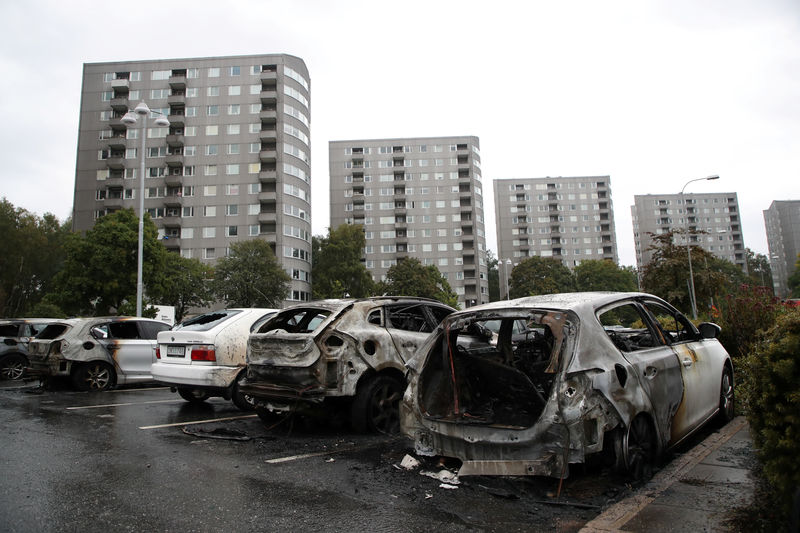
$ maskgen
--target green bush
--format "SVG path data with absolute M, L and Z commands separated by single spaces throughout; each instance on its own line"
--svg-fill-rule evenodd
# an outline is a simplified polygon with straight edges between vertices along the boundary
M 747 416 L 754 441 L 767 478 L 776 493 L 776 498 L 788 511 L 792 496 L 800 484 L 800 407 L 800 310 L 793 310 L 778 317 L 776 323 L 763 337 L 744 361 L 748 382 L 743 392 L 749 405 Z
M 736 291 L 729 295 L 721 302 L 712 319 L 722 327 L 720 341 L 736 363 L 740 357 L 747 356 L 752 350 L 760 335 L 774 325 L 777 317 L 785 311 L 784 307 L 768 288 L 745 285 L 740 285 Z

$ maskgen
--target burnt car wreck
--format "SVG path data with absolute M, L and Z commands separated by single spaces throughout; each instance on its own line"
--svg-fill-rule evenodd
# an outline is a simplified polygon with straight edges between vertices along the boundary
M 613 462 L 619 470 L 641 478 L 664 450 L 671 448 L 718 413 L 729 420 L 733 415 L 733 376 L 730 358 L 716 339 L 719 328 L 711 324 L 701 324 L 701 333 L 684 316 L 659 298 L 639 293 L 577 293 L 532 297 L 480 306 L 448 316 L 409 365 L 409 385 L 400 410 L 403 430 L 414 442 L 417 454 L 453 457 L 463 461 L 459 475 L 542 475 L 562 478 L 568 476 L 570 464 L 585 463 L 595 458 Z

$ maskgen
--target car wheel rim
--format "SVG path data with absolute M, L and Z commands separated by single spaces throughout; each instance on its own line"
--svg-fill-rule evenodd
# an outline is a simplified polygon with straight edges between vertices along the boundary
M 90 366 L 87 372 L 87 378 L 86 380 L 91 390 L 103 390 L 108 387 L 110 377 L 108 369 L 100 365 Z
M 395 433 L 399 431 L 399 403 L 402 395 L 396 386 L 385 384 L 376 390 L 371 403 L 371 421 L 374 428 L 378 431 L 384 433 Z
M 626 452 L 628 468 L 629 472 L 637 479 L 641 479 L 647 477 L 652 466 L 654 454 L 654 446 L 649 425 L 644 418 L 640 417 L 634 420 L 629 430 L 627 438 Z
M 734 407 L 734 390 L 730 372 L 726 370 L 723 375 L 721 390 L 721 407 L 729 418 L 732 418 Z
M 25 367 L 23 363 L 19 362 L 12 362 L 2 368 L 0 375 L 3 379 L 12 380 L 17 380 L 21 378 L 24 372 Z

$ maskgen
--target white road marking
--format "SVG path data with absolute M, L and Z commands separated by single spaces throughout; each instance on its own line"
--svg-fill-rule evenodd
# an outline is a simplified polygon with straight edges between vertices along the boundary
M 166 424 L 147 426 L 140 426 L 139 429 L 142 430 L 154 429 L 172 427 L 190 425 L 235 420 L 253 418 L 257 417 L 256 413 L 249 415 L 245 415 L 212 419 L 210 419 L 195 421 L 181 422 Z
M 265 462 L 269 464 L 275 464 L 308 458 L 330 455 L 367 449 L 386 443 L 394 439 L 387 440 L 364 446 L 344 448 L 332 450 L 290 456 L 266 460 Z
M 161 390 L 169 390 L 169 387 L 150 387 L 146 388 L 117 389 L 113 389 L 105 392 L 111 392 L 115 393 L 122 392 L 143 392 Z
M 173 399 L 165 400 L 156 400 L 140 402 L 114 403 L 116 404 L 91 405 L 87 406 L 74 406 L 65 408 L 68 410 L 79 410 L 84 409 L 103 408 L 123 406 L 138 405 L 150 404 L 165 403 L 174 403 L 181 402 L 184 400 L 177 398 Z

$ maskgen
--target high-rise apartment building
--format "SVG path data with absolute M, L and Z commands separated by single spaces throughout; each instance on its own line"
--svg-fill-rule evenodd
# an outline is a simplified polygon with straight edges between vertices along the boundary
M 561 260 L 566 267 L 573 268 L 585 260 L 607 259 L 618 263 L 617 245 L 609 176 L 589 176 L 585 177 L 560 177 L 505 179 L 495 179 L 493 183 L 498 246 L 498 259 L 502 262 L 515 264 L 530 256 L 550 257 Z
M 388 269 L 404 258 L 414 257 L 426 265 L 435 265 L 457 294 L 461 307 L 467 307 L 489 301 L 479 143 L 477 136 L 443 137 L 333 141 L 329 145 L 331 229 L 343 224 L 362 224 L 366 238 L 365 258 L 366 267 L 376 281 L 384 279 Z
M 211 262 L 226 255 L 232 242 L 256 238 L 269 241 L 278 259 L 292 279 L 289 301 L 310 300 L 311 240 L 310 177 L 310 91 L 308 70 L 301 59 L 284 54 L 200 58 L 84 64 L 74 200 L 73 226 L 77 231 L 91 228 L 98 217 L 122 208 L 134 208 L 138 213 L 142 122 L 128 126 L 120 119 L 142 100 L 155 112 L 150 116 L 166 115 L 170 127 L 159 127 L 150 119 L 146 125 L 145 206 L 167 248 L 182 255 Z
M 769 208 L 763 211 L 775 294 L 782 299 L 790 296 L 787 280 L 795 271 L 795 267 L 800 251 L 800 200 L 792 200 L 788 201 L 773 201 Z
M 745 269 L 745 249 L 743 241 L 737 194 L 733 192 L 716 193 L 652 194 L 634 196 L 634 204 L 631 208 L 637 266 L 641 268 L 648 264 L 652 258 L 652 253 L 649 249 L 653 242 L 652 235 L 659 235 L 675 230 L 674 242 L 686 246 L 685 228 L 699 233 L 691 235 L 691 242 L 716 256 L 730 261 Z

